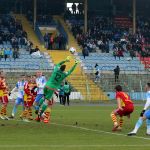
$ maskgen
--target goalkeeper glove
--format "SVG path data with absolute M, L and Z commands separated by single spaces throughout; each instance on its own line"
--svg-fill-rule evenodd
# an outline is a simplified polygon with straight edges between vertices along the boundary
M 145 110 L 142 110 L 142 112 L 140 114 L 141 117 L 143 117 L 143 115 L 145 112 Z
M 80 62 L 81 61 L 77 60 L 76 59 L 75 64 L 79 64 Z
M 66 60 L 64 61 L 69 62 L 70 62 L 71 56 L 67 56 Z

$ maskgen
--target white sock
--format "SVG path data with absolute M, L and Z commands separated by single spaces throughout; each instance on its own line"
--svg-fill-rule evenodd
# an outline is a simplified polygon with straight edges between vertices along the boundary
M 150 119 L 148 119 L 146 120 L 147 130 L 147 134 L 150 134 Z
M 140 128 L 143 123 L 142 117 L 141 119 L 140 117 L 136 124 L 134 130 L 131 132 L 136 133 L 137 133 L 138 129 Z

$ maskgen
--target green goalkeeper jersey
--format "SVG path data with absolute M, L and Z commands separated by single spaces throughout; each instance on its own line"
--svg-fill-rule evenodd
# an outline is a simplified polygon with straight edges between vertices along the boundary
M 73 72 L 77 65 L 76 63 L 68 72 L 63 72 L 60 70 L 60 66 L 66 62 L 67 61 L 63 61 L 61 62 L 55 66 L 54 71 L 53 71 L 51 76 L 47 82 L 46 85 L 47 86 L 51 88 L 58 89 L 63 80 Z

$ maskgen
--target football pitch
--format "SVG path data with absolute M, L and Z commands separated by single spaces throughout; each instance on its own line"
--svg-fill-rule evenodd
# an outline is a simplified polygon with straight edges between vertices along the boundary
M 67 107 L 56 105 L 53 108 L 52 113 L 51 124 L 38 123 L 34 121 L 28 123 L 22 121 L 17 118 L 14 120 L 4 121 L 6 120 L 0 120 L 0 150 L 150 150 L 150 137 L 146 136 L 146 128 L 145 123 L 139 131 L 137 136 L 131 137 L 126 136 L 127 133 L 132 130 L 142 108 L 142 106 L 136 106 L 133 114 L 130 120 L 125 118 L 124 122 L 124 126 L 122 132 L 111 132 L 112 126 L 110 115 L 111 111 L 115 108 L 115 105 L 111 106 L 85 105 L 76 105 Z M 9 105 L 9 111 L 13 108 Z M 20 111 L 17 115 L 19 116 Z M 21 109 L 19 107 L 19 112 Z

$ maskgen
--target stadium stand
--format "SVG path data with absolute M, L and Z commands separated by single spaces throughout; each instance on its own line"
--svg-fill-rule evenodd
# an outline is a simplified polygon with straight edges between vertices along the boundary
M 119 27 L 126 28 L 132 28 L 132 22 L 131 18 L 125 17 L 119 16 L 121 17 L 118 16 L 114 18 L 114 23 L 117 27 L 121 28 Z
M 91 100 L 100 100 L 98 99 L 108 100 L 108 97 L 103 92 L 101 88 L 97 88 L 99 87 L 89 78 L 85 75 L 81 69 L 81 67 L 79 66 L 73 74 L 67 79 L 71 84 L 74 88 L 76 92 L 77 91 L 81 93 L 81 95 L 80 99 L 85 100 L 89 100 L 89 96 Z M 46 51 L 46 50 L 42 44 L 41 46 L 41 44 L 32 27 L 32 26 L 25 16 L 21 15 L 15 15 L 16 18 L 22 22 L 22 25 L 25 31 L 27 31 L 29 41 L 30 40 L 32 40 L 33 44 L 34 45 L 38 46 L 41 51 L 45 53 Z M 48 51 L 47 50 L 48 54 L 53 62 L 55 64 L 61 61 L 66 58 L 66 56 L 70 55 L 70 52 L 66 51 L 54 50 L 56 51 Z M 76 41 L 68 29 L 65 23 L 62 18 L 58 16 L 54 16 L 54 20 L 55 20 L 59 21 L 64 28 L 68 36 L 68 47 L 72 47 L 70 46 L 76 47 L 79 51 L 80 49 Z M 72 62 L 66 66 L 68 66 L 68 68 L 66 69 L 68 69 L 72 66 L 74 62 Z M 97 95 L 95 95 L 95 92 L 97 92 Z
M 71 19 L 66 21 L 70 30 L 71 30 L 73 35 L 77 41 L 83 51 L 78 53 L 78 56 L 82 62 L 81 65 L 84 71 L 89 77 L 95 81 L 95 74 L 97 68 L 100 72 L 100 77 L 95 83 L 106 92 L 110 99 L 114 99 L 114 93 L 109 91 L 114 91 L 115 84 L 121 84 L 125 91 L 129 92 L 133 99 L 143 99 L 140 92 L 145 83 L 149 80 L 149 73 L 147 69 L 149 66 L 149 53 L 148 46 L 144 44 L 149 42 L 149 31 L 145 34 L 147 30 L 148 23 L 145 22 L 141 23 L 138 19 L 139 28 L 139 32 L 137 32 L 137 35 L 131 35 L 129 30 L 132 26 L 129 18 L 119 17 L 121 18 L 115 18 L 113 24 L 113 20 L 107 17 L 97 17 L 89 19 L 89 28 L 86 34 L 83 33 L 83 27 L 82 23 Z M 119 81 L 115 83 L 114 74 L 114 70 L 116 66 L 120 66 L 120 74 Z M 84 57 L 84 49 L 89 50 Z M 98 66 L 95 70 L 95 64 L 98 63 Z M 114 54 L 115 50 L 118 53 Z M 121 20 L 120 22 L 117 20 Z M 145 30 L 142 29 L 145 28 Z
M 113 25 L 113 20 L 108 17 L 107 18 L 103 17 L 98 17 L 92 18 L 89 22 L 89 31 L 86 35 L 81 31 L 83 31 L 82 27 L 83 23 L 79 17 L 80 22 L 75 19 L 77 18 L 64 22 L 62 18 L 58 16 L 54 16 L 54 21 L 56 22 L 58 21 L 63 27 L 68 36 L 68 47 L 72 46 L 78 48 L 78 56 L 75 56 L 82 61 L 81 66 L 77 70 L 72 76 L 67 79 L 73 85 L 76 90 L 81 92 L 84 99 L 88 99 L 90 94 L 91 98 L 89 99 L 108 99 L 106 95 L 101 88 L 105 89 L 101 83 L 102 87 L 99 84 L 95 85 L 95 83 L 91 80 L 92 78 L 89 74 L 94 72 L 94 67 L 95 63 L 98 63 L 100 71 L 104 73 L 108 73 L 113 72 L 113 70 L 117 65 L 121 68 L 121 72 L 125 72 L 130 74 L 134 74 L 145 73 L 145 68 L 149 67 L 144 63 L 150 60 L 144 58 L 141 62 L 135 57 L 135 53 L 140 56 L 142 48 L 142 44 L 138 41 L 144 40 L 140 36 L 140 34 L 136 37 L 130 35 L 128 29 L 124 30 L 130 26 L 128 26 L 117 28 Z M 52 59 L 54 63 L 60 62 L 60 59 L 67 57 L 65 56 L 70 54 L 69 52 L 51 51 L 46 54 L 47 59 L 43 59 L 46 57 L 42 55 L 43 58 L 34 58 L 27 52 L 22 50 L 20 53 L 19 59 L 13 62 L 5 61 L 2 58 L 2 63 L 3 68 L 8 68 L 17 69 L 21 68 L 25 69 L 38 70 L 38 69 L 51 71 L 53 67 Z M 45 52 L 45 48 L 42 46 L 34 32 L 31 25 L 27 19 L 22 15 L 15 15 L 16 19 L 21 22 L 24 30 L 27 31 L 28 40 L 33 41 L 33 45 L 38 47 L 43 52 Z M 89 51 L 89 56 L 84 59 L 81 53 L 82 47 L 87 47 Z M 138 44 L 140 49 L 131 56 L 131 49 L 134 49 Z M 74 36 L 73 37 L 67 27 L 70 26 Z M 116 49 L 118 52 L 117 57 L 114 57 L 114 52 Z M 107 81 L 115 85 L 114 81 L 112 79 Z M 39 24 L 43 24 L 42 21 L 46 26 L 47 22 L 46 24 L 43 19 Z M 74 38 L 74 37 L 78 40 L 78 45 Z M 98 93 L 95 97 L 95 91 Z M 19 43 L 19 48 L 23 48 L 20 45 Z M 122 51 L 120 56 L 119 51 Z M 60 57 L 57 59 L 58 54 Z M 88 75 L 84 74 L 88 72 Z M 73 64 L 71 63 L 69 67 Z M 124 80 L 126 81 L 128 77 Z M 78 83 L 80 79 L 80 84 Z M 134 42 L 137 40 L 138 42 Z
M 17 70 L 40 70 L 38 69 L 43 70 L 52 71 L 52 70 L 54 66 L 51 60 L 50 61 L 50 57 L 45 56 L 46 54 L 41 55 L 41 58 L 34 57 L 29 54 L 30 53 L 24 50 L 19 50 L 20 54 L 18 59 L 14 60 L 7 59 L 6 61 L 3 59 L 1 59 L 0 64 L 0 69 Z
M 95 64 L 98 63 L 99 67 L 99 70 L 104 71 L 113 71 L 114 68 L 118 65 L 122 71 L 128 71 L 129 74 L 129 71 L 133 73 L 135 70 L 138 74 L 139 71 L 143 71 L 143 72 L 145 71 L 143 63 L 142 65 L 139 60 L 135 57 L 134 56 L 133 61 L 127 53 L 126 56 L 120 58 L 120 59 L 116 60 L 111 53 L 90 53 L 88 57 L 87 56 L 85 60 L 82 55 L 81 57 L 80 55 L 80 59 L 82 60 L 83 70 L 84 68 L 86 72 L 89 73 L 93 72 Z
M 17 70 L 25 70 L 23 69 L 30 70 L 39 70 L 37 69 L 46 70 L 52 70 L 54 65 L 53 64 L 49 57 L 47 57 L 46 53 L 44 54 L 40 54 L 39 52 L 39 56 L 31 54 L 31 51 L 35 51 L 34 50 L 34 48 L 30 51 L 28 48 L 28 36 L 26 32 L 23 28 L 21 23 L 20 20 L 15 21 L 17 19 L 10 15 L 1 15 L 0 18 L 0 50 L 1 54 L 0 58 L 1 63 L 0 64 L 0 69 Z

